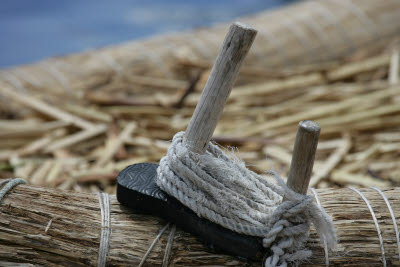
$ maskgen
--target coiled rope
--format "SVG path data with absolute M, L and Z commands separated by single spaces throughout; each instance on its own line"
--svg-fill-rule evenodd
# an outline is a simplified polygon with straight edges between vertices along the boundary
M 174 197 L 198 215 L 233 231 L 246 235 L 263 237 L 263 246 L 271 251 L 265 262 L 265 266 L 287 266 L 287 262 L 296 263 L 308 259 L 312 252 L 304 247 L 309 236 L 310 226 L 312 222 L 321 240 L 321 244 L 326 243 L 331 250 L 336 246 L 336 237 L 332 220 L 323 209 L 318 208 L 313 202 L 313 196 L 305 196 L 297 193 L 288 188 L 276 172 L 272 171 L 268 172 L 276 179 L 280 187 L 269 182 L 263 177 L 247 169 L 244 163 L 235 157 L 228 157 L 218 145 L 210 143 L 205 154 L 201 155 L 190 152 L 183 143 L 184 131 L 175 135 L 166 156 L 161 159 L 159 168 L 157 170 L 157 185 L 163 190 Z M 284 195 L 286 200 L 281 203 Z

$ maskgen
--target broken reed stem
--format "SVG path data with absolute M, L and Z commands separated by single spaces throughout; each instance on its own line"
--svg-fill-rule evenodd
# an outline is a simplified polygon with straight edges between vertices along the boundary
M 399 50 L 395 49 L 394 50 L 391 56 L 390 60 L 389 77 L 389 84 L 392 85 L 398 84 L 399 80 Z
M 101 215 L 97 193 L 83 193 L 44 188 L 26 185 L 20 185 L 12 190 L 5 198 L 0 206 L 0 265 L 12 266 L 25 263 L 48 266 L 71 266 L 96 265 L 101 234 Z M 339 240 L 337 251 L 329 256 L 329 264 L 336 266 L 382 266 L 381 253 L 377 231 L 370 212 L 365 203 L 356 192 L 346 189 L 316 189 L 321 205 L 333 219 Z M 110 195 L 111 232 L 107 262 L 114 266 L 137 266 L 160 230 L 167 224 L 163 219 L 135 213 L 131 210 L 120 205 L 114 195 Z M 188 266 L 211 265 L 215 266 L 246 265 L 245 261 L 237 258 L 217 253 L 206 246 L 197 238 L 178 228 L 172 245 L 169 262 L 176 266 Z M 359 189 L 369 201 L 378 221 L 384 243 L 385 255 L 388 266 L 399 264 L 398 247 L 392 218 L 384 198 L 373 189 Z M 162 264 L 170 230 L 166 230 L 145 261 L 147 266 L 158 266 Z M 325 266 L 325 254 L 312 227 L 310 239 L 307 245 L 314 254 L 306 265 Z M 400 214 L 400 188 L 382 190 L 396 215 Z M 262 259 L 257 262 L 246 262 L 251 266 L 259 266 Z
M 218 56 L 209 76 L 208 80 L 204 88 L 199 101 L 185 133 L 184 141 L 191 151 L 202 155 L 206 150 L 230 93 L 242 63 L 253 42 L 257 32 L 253 29 L 243 24 L 236 22 L 230 27 Z
M 16 89 L 19 89 L 17 88 L 12 89 L 6 86 L 0 86 L 0 92 L 6 96 L 16 101 L 32 108 L 42 113 L 47 115 L 69 123 L 78 127 L 85 129 L 92 129 L 96 126 L 94 124 L 79 117 L 75 116 L 55 107 L 48 104 L 36 98 L 30 96 L 26 94 L 19 93 Z
M 326 178 L 345 156 L 349 151 L 351 147 L 351 139 L 349 135 L 350 134 L 346 134 L 343 139 L 342 144 L 334 151 L 320 168 L 315 170 L 315 174 L 311 177 L 310 184 L 311 187 L 315 187 L 322 179 Z

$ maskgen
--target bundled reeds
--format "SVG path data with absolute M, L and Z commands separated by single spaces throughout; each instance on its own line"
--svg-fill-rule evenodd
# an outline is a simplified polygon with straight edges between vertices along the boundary
M 14 189 L 1 204 L 0 215 L 0 266 L 22 266 L 20 264 L 29 264 L 43 266 L 95 266 L 98 262 L 99 249 L 101 241 L 102 221 L 98 195 L 93 193 L 82 193 L 20 185 Z M 381 232 L 377 234 L 376 225 L 372 222 L 371 214 L 362 198 L 355 192 L 350 189 L 319 189 L 317 194 L 322 206 L 333 217 L 338 236 L 340 240 L 337 250 L 326 255 L 313 228 L 308 246 L 314 253 L 309 262 L 303 262 L 302 266 L 326 266 L 326 260 L 333 266 L 384 266 L 383 261 L 389 266 L 399 265 L 398 241 L 392 218 L 385 201 L 379 193 L 372 189 L 361 189 L 363 195 L 369 200 L 377 218 Z M 202 243 L 199 239 L 171 225 L 167 230 L 168 223 L 156 217 L 138 214 L 120 205 L 114 196 L 110 196 L 110 229 L 109 248 L 106 260 L 108 266 L 137 266 L 143 261 L 145 266 L 183 266 L 260 266 L 260 261 L 249 261 L 218 253 Z M 382 190 L 393 208 L 395 214 L 400 213 L 399 189 Z M 383 243 L 381 248 L 380 237 Z
M 160 80 L 110 71 L 107 75 L 93 76 L 91 80 L 75 80 L 81 90 L 65 90 L 55 87 L 37 87 L 13 76 L 14 72 L 3 71 L 0 92 L 2 96 L 0 144 L 1 176 L 27 177 L 33 185 L 55 186 L 65 189 L 98 191 L 98 186 L 111 193 L 116 175 L 127 165 L 139 162 L 157 162 L 166 152 L 168 142 L 175 133 L 185 129 L 208 74 L 208 69 L 197 70 L 191 80 Z M 400 100 L 396 74 L 389 75 L 389 69 L 398 67 L 397 54 L 384 52 L 375 56 L 328 65 L 277 70 L 274 77 L 259 74 L 257 82 L 240 84 L 235 87 L 214 136 L 214 140 L 222 144 L 239 148 L 239 155 L 254 171 L 261 172 L 273 168 L 284 176 L 288 169 L 295 132 L 298 121 L 311 118 L 321 125 L 322 129 L 312 185 L 317 187 L 354 185 L 383 187 L 398 185 L 400 178 L 400 165 L 397 159 L 400 147 Z M 135 86 L 135 79 L 148 82 L 143 88 Z

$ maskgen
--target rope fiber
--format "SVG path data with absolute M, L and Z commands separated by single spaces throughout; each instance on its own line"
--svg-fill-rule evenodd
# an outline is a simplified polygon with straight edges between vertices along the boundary
M 9 191 L 18 185 L 27 183 L 26 180 L 25 180 L 21 178 L 17 178 L 13 179 L 6 179 L 0 182 L 0 188 L 4 183 L 5 185 L 0 191 L 0 204 L 4 198 Z
M 307 259 L 311 256 L 311 251 L 304 247 L 309 235 L 311 222 L 319 235 L 322 244 L 326 243 L 330 249 L 334 249 L 336 245 L 336 236 L 331 218 L 324 210 L 313 203 L 314 196 L 304 196 L 289 189 L 276 172 L 272 171 L 267 172 L 277 180 L 279 186 L 274 185 L 261 176 L 247 169 L 244 163 L 234 156 L 229 156 L 217 145 L 210 143 L 205 154 L 201 155 L 190 152 L 183 143 L 184 131 L 175 135 L 166 156 L 161 159 L 159 168 L 157 170 L 157 185 L 163 190 L 174 197 L 198 215 L 233 231 L 246 235 L 262 237 L 264 247 L 269 249 L 270 253 L 265 262 L 265 266 L 285 266 L 289 263 L 298 263 Z M 284 195 L 286 200 L 281 203 Z

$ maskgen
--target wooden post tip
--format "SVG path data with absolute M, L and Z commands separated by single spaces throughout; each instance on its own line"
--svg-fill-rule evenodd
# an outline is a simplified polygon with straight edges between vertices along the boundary
M 214 64 L 192 117 L 186 130 L 184 138 L 184 142 L 192 152 L 203 154 L 206 150 L 230 93 L 236 78 L 239 72 L 240 67 L 253 42 L 257 33 L 256 30 L 240 22 L 236 22 L 231 25 L 225 38 L 222 47 Z
M 320 127 L 316 122 L 309 120 L 306 120 L 299 122 L 299 127 L 308 132 L 320 132 Z
M 287 184 L 289 188 L 296 192 L 304 195 L 307 193 L 308 187 L 312 172 L 318 141 L 319 136 L 321 128 L 318 124 L 312 121 L 308 120 L 304 120 L 299 123 L 297 133 L 293 150 L 292 160 L 291 162 Z
M 241 22 L 237 21 L 235 22 L 230 26 L 235 26 L 242 29 L 246 31 L 251 31 L 255 33 L 257 33 L 257 30 L 253 28 L 252 27 L 245 24 Z

